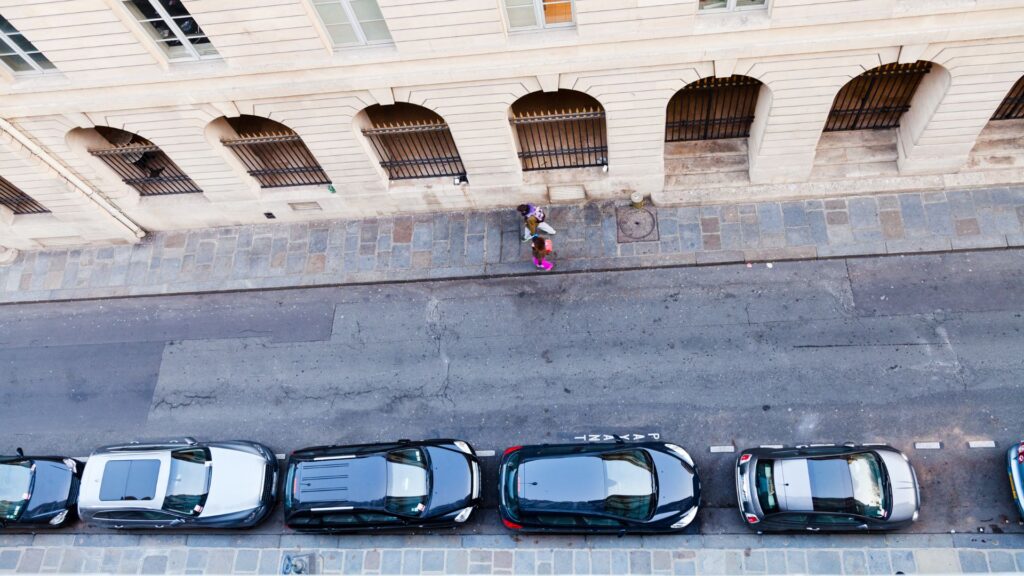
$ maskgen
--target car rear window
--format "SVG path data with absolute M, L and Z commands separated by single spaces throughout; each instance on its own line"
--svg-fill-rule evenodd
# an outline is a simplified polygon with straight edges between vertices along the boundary
M 764 514 L 772 514 L 780 511 L 779 503 L 776 496 L 774 470 L 774 460 L 762 459 L 758 459 L 755 472 L 755 482 L 758 502 Z
M 100 501 L 139 500 L 152 500 L 156 492 L 156 487 L 161 461 L 152 459 L 143 460 L 121 460 L 109 461 L 105 464 L 100 487 Z

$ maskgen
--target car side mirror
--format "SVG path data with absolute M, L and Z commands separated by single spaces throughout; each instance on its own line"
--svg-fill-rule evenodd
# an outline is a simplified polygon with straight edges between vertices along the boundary
M 24 457 L 24 455 L 25 455 L 23 450 L 21 447 L 17 447 L 16 450 L 17 455 L 20 457 Z
M 617 537 L 620 538 L 624 537 L 626 534 L 626 530 L 624 529 L 620 529 L 617 534 Z

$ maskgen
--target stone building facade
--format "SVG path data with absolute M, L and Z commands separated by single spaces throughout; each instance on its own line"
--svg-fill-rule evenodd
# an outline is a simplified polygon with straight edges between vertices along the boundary
M 624 197 L 637 190 L 663 206 L 1013 183 L 1024 179 L 1024 0 L 0 0 L 0 116 L 0 246 L 22 250 L 61 245 L 135 242 L 147 232 L 266 221 L 356 217 Z

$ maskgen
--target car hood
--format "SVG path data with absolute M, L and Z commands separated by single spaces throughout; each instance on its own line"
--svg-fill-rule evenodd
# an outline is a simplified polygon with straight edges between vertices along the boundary
M 250 510 L 258 507 L 261 503 L 265 475 L 267 463 L 262 456 L 216 447 L 210 447 L 212 464 L 211 482 L 207 499 L 199 518 L 206 518 Z
M 467 506 L 471 498 L 472 486 L 472 475 L 469 460 L 465 454 L 446 449 L 429 446 L 425 448 L 429 455 L 431 467 L 431 491 L 428 514 L 432 515 L 439 514 Z
M 917 483 L 915 474 L 909 462 L 904 459 L 900 453 L 880 449 L 877 453 L 884 462 L 891 490 L 891 512 L 888 520 L 896 522 L 910 520 L 919 508 L 919 500 Z
M 679 458 L 654 450 L 649 450 L 656 469 L 658 488 L 658 501 L 655 516 L 669 513 L 676 514 L 688 511 L 699 504 L 700 494 L 700 486 L 699 481 L 694 471 Z
M 21 518 L 24 521 L 44 518 L 67 508 L 73 481 L 73 475 L 70 469 L 62 463 L 40 460 L 36 460 L 35 478 L 31 497 Z

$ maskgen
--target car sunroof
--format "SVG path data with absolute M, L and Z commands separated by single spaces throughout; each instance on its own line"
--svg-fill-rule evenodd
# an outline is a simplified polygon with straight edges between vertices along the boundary
M 99 497 L 101 501 L 144 500 L 152 500 L 155 495 L 157 482 L 160 466 L 160 460 L 119 460 L 106 463 L 102 477 Z

